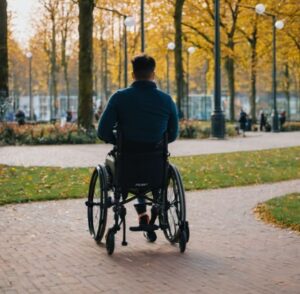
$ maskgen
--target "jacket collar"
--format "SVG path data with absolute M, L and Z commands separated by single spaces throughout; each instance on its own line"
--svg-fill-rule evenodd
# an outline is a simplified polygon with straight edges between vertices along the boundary
M 157 86 L 155 82 L 154 81 L 144 80 L 137 80 L 139 81 L 134 81 L 131 86 L 132 87 L 140 87 L 153 88 L 157 88 Z

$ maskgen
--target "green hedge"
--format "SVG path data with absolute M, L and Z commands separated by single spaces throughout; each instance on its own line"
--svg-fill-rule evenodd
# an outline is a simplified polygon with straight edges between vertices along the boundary
M 4 123 L 0 125 L 0 145 L 40 145 L 63 144 L 93 144 L 101 141 L 97 138 L 96 129 L 88 133 L 82 129 L 78 129 L 77 124 L 65 124 L 63 127 L 58 124 L 28 124 L 20 126 L 14 123 Z M 210 122 L 205 121 L 180 121 L 179 138 L 198 139 L 209 138 L 211 134 L 211 129 Z M 235 136 L 236 132 L 233 124 L 226 124 L 226 131 L 228 136 Z
M 13 124 L 2 124 L 0 127 L 0 145 L 40 145 L 63 144 L 90 144 L 98 142 L 97 135 L 95 130 L 88 132 L 78 129 L 76 125 L 66 125 L 62 127 L 58 125 L 28 125 L 20 126 Z
M 180 131 L 179 136 L 180 138 L 195 139 L 200 139 L 209 138 L 211 134 L 211 126 L 210 122 L 204 121 L 191 121 L 184 120 L 180 122 Z M 226 124 L 226 134 L 231 137 L 237 135 L 234 125 L 229 123 L 230 124 Z

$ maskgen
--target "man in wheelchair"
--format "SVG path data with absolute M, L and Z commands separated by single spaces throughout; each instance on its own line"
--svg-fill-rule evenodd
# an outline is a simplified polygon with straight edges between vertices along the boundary
M 153 57 L 143 54 L 133 58 L 132 65 L 133 69 L 132 76 L 134 80 L 133 84 L 128 88 L 117 91 L 110 99 L 100 119 L 98 130 L 98 134 L 99 138 L 108 143 L 117 145 L 117 138 L 114 133 L 114 129 L 118 126 L 119 131 L 122 135 L 122 150 L 128 154 L 125 165 L 127 165 L 126 172 L 120 175 L 122 186 L 125 187 L 122 193 L 124 198 L 126 198 L 131 186 L 142 188 L 145 183 L 131 183 L 131 180 L 138 181 L 137 177 L 140 173 L 144 174 L 152 170 L 149 176 L 151 182 L 153 197 L 158 193 L 158 189 L 155 189 L 155 185 L 159 188 L 159 182 L 163 172 L 163 167 L 159 161 L 155 161 L 155 157 L 145 156 L 145 154 L 152 154 L 163 150 L 164 146 L 164 135 L 167 134 L 168 143 L 175 141 L 178 133 L 178 116 L 175 104 L 170 96 L 158 89 L 154 80 L 156 63 Z M 145 197 L 138 197 L 138 204 L 134 205 L 139 216 L 139 225 L 149 224 L 150 219 L 147 213 L 145 201 Z M 130 165 L 134 165 L 135 171 L 130 170 Z M 114 164 L 108 159 L 107 164 Z M 135 164 L 131 163 L 135 160 Z

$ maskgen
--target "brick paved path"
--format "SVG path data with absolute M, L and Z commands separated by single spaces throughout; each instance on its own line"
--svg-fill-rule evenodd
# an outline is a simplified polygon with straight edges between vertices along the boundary
M 72 145 L 50 146 L 36 146 L 0 147 L 0 164 L 34 166 L 51 166 L 72 167 L 95 166 L 95 164 L 103 162 L 106 155 L 111 148 L 111 145 L 103 144 L 95 145 Z M 179 140 L 169 146 L 170 151 L 173 156 L 180 156 L 215 153 L 220 153 L 238 151 L 260 150 L 265 149 L 287 147 L 300 145 L 300 132 L 292 132 L 288 133 L 249 133 L 246 138 L 236 138 L 225 140 Z
M 6 206 L 0 208 L 0 293 L 157 293 L 205 293 L 209 294 L 220 293 L 275 293 L 300 294 L 300 236 L 287 230 L 282 230 L 255 220 L 252 209 L 258 202 L 290 192 L 300 191 L 300 180 L 275 184 L 187 193 L 188 215 L 191 226 L 191 239 L 185 254 L 181 254 L 164 239 L 161 231 L 155 244 L 148 244 L 139 233 L 128 233 L 129 247 L 121 247 L 119 235 L 117 240 L 115 254 L 111 257 L 107 256 L 105 248 L 96 245 L 89 235 L 87 229 L 86 210 L 83 204 L 84 200 L 70 200 Z M 128 218 L 130 224 L 136 223 L 136 217 L 130 205 Z

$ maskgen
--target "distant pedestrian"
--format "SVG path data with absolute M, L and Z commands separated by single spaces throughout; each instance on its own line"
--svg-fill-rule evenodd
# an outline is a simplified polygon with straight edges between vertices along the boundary
M 243 108 L 240 113 L 239 124 L 240 122 L 240 128 L 242 131 L 243 137 L 245 137 L 246 126 L 247 120 L 247 116 L 246 112 L 244 112 Z
M 252 117 L 250 116 L 248 117 L 247 118 L 246 127 L 246 131 L 252 131 Z
M 279 120 L 280 124 L 280 129 L 282 129 L 286 121 L 286 112 L 284 111 L 283 110 L 280 114 Z
M 95 114 L 95 118 L 96 122 L 98 122 L 102 114 L 103 110 L 101 104 L 98 108 L 98 109 Z
M 16 113 L 15 115 L 17 123 L 20 125 L 24 125 L 25 123 L 25 115 L 24 111 L 23 111 L 19 109 Z
M 178 109 L 178 118 L 179 120 L 183 120 L 184 118 L 184 114 L 182 110 L 180 109 Z
M 261 131 L 265 130 L 267 119 L 266 121 L 266 117 L 264 111 L 261 111 L 260 116 L 260 131 Z
M 70 123 L 71 121 L 72 123 L 72 112 L 71 111 L 67 111 L 66 114 L 67 114 L 66 118 L 66 122 Z

